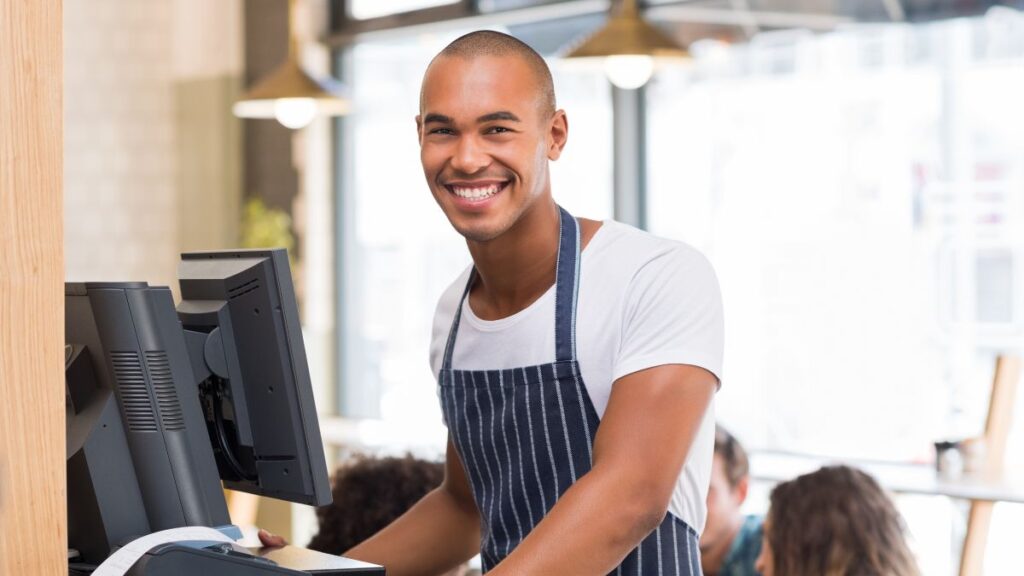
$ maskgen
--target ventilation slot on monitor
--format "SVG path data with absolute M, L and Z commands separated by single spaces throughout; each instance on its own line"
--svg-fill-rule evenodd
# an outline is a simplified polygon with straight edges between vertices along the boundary
M 258 280 L 255 278 L 238 286 L 228 289 L 228 299 L 235 299 L 249 292 L 259 289 L 260 286 Z
M 157 427 L 153 408 L 146 384 L 138 353 L 134 352 L 119 352 L 115 351 L 110 354 L 116 380 L 117 380 L 121 404 L 130 431 L 157 432 Z
M 183 430 L 185 425 L 182 411 L 176 391 L 168 359 L 165 351 L 146 351 L 145 355 L 146 365 L 150 375 L 157 401 L 159 416 L 165 430 Z

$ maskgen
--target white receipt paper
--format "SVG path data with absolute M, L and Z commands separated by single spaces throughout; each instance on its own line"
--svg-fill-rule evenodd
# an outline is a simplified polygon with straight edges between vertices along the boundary
M 207 527 L 183 527 L 164 530 L 147 535 L 130 542 L 111 555 L 93 572 L 91 576 L 122 576 L 148 551 L 156 546 L 167 543 L 198 540 L 202 541 L 233 542 L 233 540 L 217 530 Z

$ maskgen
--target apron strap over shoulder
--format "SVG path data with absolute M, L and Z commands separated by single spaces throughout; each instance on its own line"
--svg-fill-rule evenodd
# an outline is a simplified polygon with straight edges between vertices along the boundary
M 560 206 L 560 231 L 559 248 L 556 269 L 555 320 L 556 362 L 572 361 L 576 359 L 576 342 L 575 333 L 578 292 L 580 252 L 580 233 L 578 224 L 573 216 Z
M 463 306 L 466 301 L 477 274 L 474 266 L 470 271 L 468 280 L 458 304 L 446 343 L 441 369 L 439 376 L 439 382 L 451 371 L 452 365 L 452 359 L 455 341 L 459 326 L 462 313 Z
M 576 343 L 575 332 L 579 277 L 580 249 L 580 231 L 576 219 L 563 208 L 559 206 L 560 225 L 559 244 L 556 266 L 555 307 L 555 354 L 557 362 L 576 360 Z M 439 380 L 451 371 L 454 346 L 462 314 L 462 310 L 477 275 L 475 267 L 470 271 L 468 280 L 455 313 L 447 340 Z

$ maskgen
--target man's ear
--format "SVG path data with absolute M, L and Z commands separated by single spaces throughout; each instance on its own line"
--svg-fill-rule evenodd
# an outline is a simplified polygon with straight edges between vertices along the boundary
M 737 504 L 742 505 L 745 501 L 748 495 L 749 483 L 749 476 L 745 476 L 739 480 L 734 490 L 737 498 Z
M 422 141 L 422 127 L 423 129 L 422 120 L 422 116 L 416 114 L 415 119 L 417 134 L 417 141 L 420 142 Z
M 549 146 L 547 155 L 549 160 L 557 160 L 560 156 L 566 144 L 568 136 L 568 125 L 567 116 L 564 110 L 557 110 L 554 114 L 549 125 Z

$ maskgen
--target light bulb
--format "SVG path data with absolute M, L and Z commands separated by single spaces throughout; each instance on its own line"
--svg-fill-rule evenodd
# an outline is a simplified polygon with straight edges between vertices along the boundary
M 635 89 L 644 85 L 651 77 L 654 67 L 654 61 L 651 56 L 643 55 L 613 55 L 605 58 L 605 72 L 609 80 L 616 86 L 623 89 Z
M 274 103 L 274 117 L 283 125 L 292 129 L 299 129 L 309 124 L 317 114 L 317 105 L 315 100 L 311 98 L 279 98 Z

